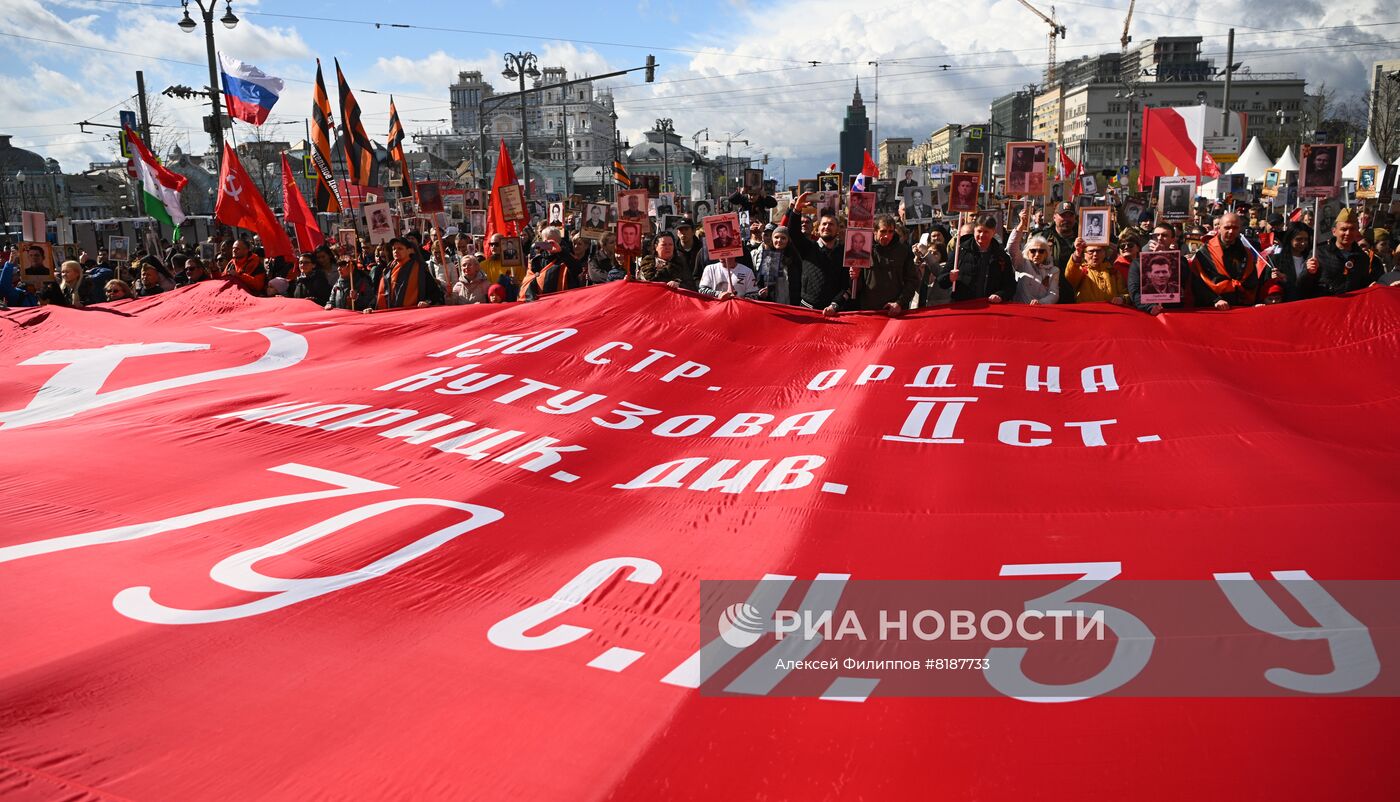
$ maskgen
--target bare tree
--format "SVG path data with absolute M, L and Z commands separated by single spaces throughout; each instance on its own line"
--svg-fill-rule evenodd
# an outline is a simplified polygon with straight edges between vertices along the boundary
M 164 157 L 175 147 L 184 136 L 181 128 L 177 127 L 177 121 L 173 113 L 167 105 L 162 96 L 148 92 L 146 97 L 147 115 L 151 126 L 150 141 L 146 143 L 151 152 L 159 157 Z M 139 122 L 140 108 L 138 100 L 134 96 L 123 104 L 123 109 L 136 113 Z
M 1374 146 L 1384 161 L 1388 163 L 1400 155 L 1400 70 L 1378 75 L 1374 90 L 1360 98 L 1360 106 L 1364 110 L 1367 129 Z

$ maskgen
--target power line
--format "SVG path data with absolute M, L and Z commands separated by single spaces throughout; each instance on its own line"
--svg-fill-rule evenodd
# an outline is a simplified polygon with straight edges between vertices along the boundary
M 641 50 L 681 53 L 691 55 L 714 55 L 714 51 L 600 40 L 576 39 L 557 36 L 543 36 L 504 31 L 456 28 L 416 24 L 307 15 L 285 14 L 260 11 L 243 11 L 245 15 L 319 22 L 355 25 L 385 29 L 414 30 L 527 40 L 541 42 L 562 42 L 607 47 L 616 47 Z M 771 56 L 760 56 L 723 53 L 730 58 L 785 62 L 805 64 L 808 60 Z M 98 2 L 124 5 L 154 7 L 175 10 L 177 6 L 158 3 L 139 2 L 139 0 L 92 0 Z
M 107 48 L 103 48 L 81 43 L 47 39 L 0 31 L 0 36 L 61 46 L 80 48 L 86 50 L 129 56 L 134 58 L 180 64 L 207 69 L 207 63 L 193 62 Z M 356 93 L 393 95 L 406 98 L 432 102 L 441 102 L 441 98 L 435 98 L 403 94 L 398 92 L 360 88 Z M 285 82 L 313 85 L 315 80 L 284 78 Z M 117 0 L 102 0 L 106 2 L 114 2 Z

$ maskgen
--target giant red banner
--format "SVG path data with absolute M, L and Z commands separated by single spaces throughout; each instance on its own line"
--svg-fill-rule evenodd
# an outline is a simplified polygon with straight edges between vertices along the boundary
M 359 316 L 207 283 L 111 308 L 21 310 L 0 315 L 0 797 L 126 799 L 1387 799 L 1400 784 L 1392 747 L 1400 706 L 1365 681 L 1337 684 L 1326 641 L 1297 641 L 1287 669 L 1323 679 L 1279 698 L 1121 698 L 1133 676 L 1085 677 L 1085 698 L 746 698 L 702 693 L 699 581 L 758 577 L 994 580 L 1019 576 L 1140 580 L 1307 575 L 1318 582 L 1398 578 L 1400 293 L 1390 289 L 1266 308 L 1150 316 L 1112 306 L 947 307 L 894 320 L 866 314 L 837 317 L 746 301 L 718 302 L 655 285 L 616 284 L 559 294 L 532 305 L 453 307 Z M 1229 665 L 1242 620 L 1213 650 Z M 1400 669 L 1382 648 L 1378 684 Z

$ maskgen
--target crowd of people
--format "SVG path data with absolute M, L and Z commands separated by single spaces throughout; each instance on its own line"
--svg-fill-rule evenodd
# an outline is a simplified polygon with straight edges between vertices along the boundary
M 914 308 L 971 300 L 1038 305 L 1099 302 L 1127 306 L 1155 315 L 1171 309 L 1237 307 L 1302 300 L 1357 290 L 1376 284 L 1400 285 L 1399 252 L 1387 228 L 1376 226 L 1367 208 L 1342 208 L 1321 233 L 1306 206 L 1285 217 L 1258 206 L 1200 202 L 1194 224 L 1161 222 L 1150 206 L 1132 220 L 1120 203 L 1109 240 L 1081 238 L 1075 205 L 1063 202 L 1046 209 L 1030 202 L 1008 204 L 1000 214 L 966 214 L 948 224 L 907 225 L 903 213 L 875 215 L 872 228 L 846 229 L 845 214 L 812 206 L 803 193 L 778 217 L 775 198 L 746 188 L 727 199 L 748 226 L 741 255 L 713 260 L 693 218 L 668 216 L 665 231 L 650 219 L 638 253 L 620 250 L 613 230 L 597 238 L 583 238 L 576 214 L 522 228 L 518 242 L 527 256 L 515 267 L 504 263 L 502 250 L 518 241 L 498 232 L 482 238 L 449 230 L 408 231 L 381 244 L 327 242 L 291 261 L 265 258 L 255 238 L 230 232 L 213 235 L 203 248 L 215 258 L 200 258 L 200 243 L 164 243 L 160 253 L 133 253 L 130 262 L 114 264 L 103 249 L 61 263 L 55 281 L 39 287 L 21 280 L 17 242 L 0 251 L 0 302 L 12 307 L 52 304 L 76 307 L 150 296 L 200 281 L 231 280 L 252 294 L 303 299 L 326 308 L 364 312 L 425 306 L 532 301 L 558 291 L 617 281 L 657 282 L 720 299 L 745 298 L 809 308 L 834 316 L 847 311 L 881 311 L 894 317 Z M 850 268 L 846 237 L 858 237 L 863 268 Z

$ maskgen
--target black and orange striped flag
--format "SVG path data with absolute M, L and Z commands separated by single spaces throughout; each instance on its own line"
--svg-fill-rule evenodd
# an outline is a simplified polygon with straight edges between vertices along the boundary
M 332 124 L 331 109 L 323 79 L 321 65 L 318 58 L 310 134 L 311 157 L 317 177 L 314 194 L 315 210 L 332 213 L 339 212 L 342 207 L 339 188 L 332 173 L 330 135 Z
M 390 121 L 387 148 L 391 157 L 399 166 L 406 190 L 412 191 L 412 183 L 409 166 L 403 148 L 404 132 L 391 94 L 389 106 Z
M 618 160 L 614 160 L 613 164 L 614 174 L 614 180 L 617 185 L 621 187 L 630 189 L 632 186 L 632 181 L 622 162 Z
M 373 145 L 362 124 L 359 107 L 338 63 L 338 58 L 335 62 L 339 88 L 341 131 L 344 148 L 348 183 L 359 186 L 372 186 L 375 159 Z

